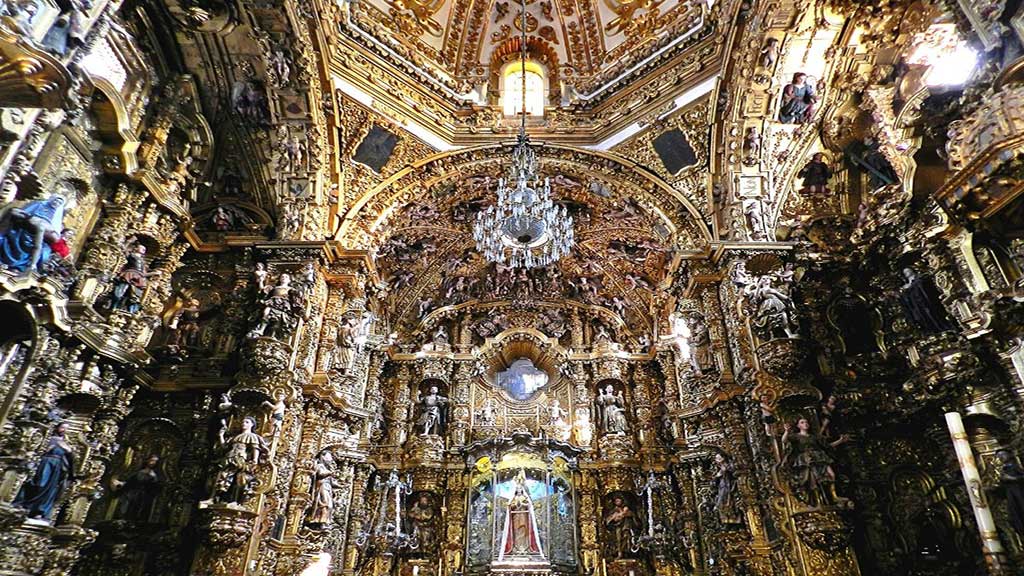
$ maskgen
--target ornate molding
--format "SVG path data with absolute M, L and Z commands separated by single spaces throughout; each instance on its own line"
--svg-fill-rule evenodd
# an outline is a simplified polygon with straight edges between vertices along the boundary
M 0 24 L 0 108 L 66 108 L 70 103 L 69 92 L 74 84 L 69 72 L 59 61 L 42 50 L 33 46 L 9 29 L 9 17 L 4 17 Z
M 969 116 L 951 123 L 946 148 L 949 159 L 948 163 L 950 170 L 960 170 L 933 195 L 945 210 L 968 220 L 984 219 L 992 216 L 1019 196 L 1024 189 L 1024 184 L 1015 175 L 1021 163 L 1020 157 L 1024 151 L 1024 86 L 1014 85 L 991 95 Z

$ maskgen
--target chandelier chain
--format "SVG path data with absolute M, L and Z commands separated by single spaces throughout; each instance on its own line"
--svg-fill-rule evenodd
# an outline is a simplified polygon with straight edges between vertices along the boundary
M 477 248 L 488 261 L 516 268 L 530 268 L 550 265 L 568 254 L 574 245 L 573 219 L 564 206 L 557 205 L 552 199 L 549 178 L 541 180 L 537 172 L 537 159 L 526 132 L 527 101 L 526 94 L 526 55 L 527 47 L 526 24 L 526 0 L 521 0 L 520 26 L 521 30 L 520 62 L 521 116 L 517 141 L 512 153 L 511 164 L 507 178 L 499 179 L 496 204 L 478 212 L 474 228 L 474 238 Z

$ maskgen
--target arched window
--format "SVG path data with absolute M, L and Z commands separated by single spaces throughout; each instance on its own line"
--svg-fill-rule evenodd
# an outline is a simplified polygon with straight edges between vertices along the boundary
M 545 77 L 543 68 L 537 62 L 527 61 L 524 66 L 518 61 L 506 66 L 503 73 L 502 102 L 505 116 L 517 116 L 523 108 L 523 78 L 525 74 L 525 100 L 527 113 L 532 116 L 544 116 L 544 109 Z

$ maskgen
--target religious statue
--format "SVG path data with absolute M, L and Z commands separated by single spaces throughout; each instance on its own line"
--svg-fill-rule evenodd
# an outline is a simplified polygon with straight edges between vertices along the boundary
M 760 64 L 766 69 L 770 71 L 774 66 L 778 59 L 779 53 L 779 38 L 769 37 L 765 42 L 760 53 Z
M 69 49 L 74 49 L 84 45 L 88 22 L 88 13 L 93 4 L 88 0 L 66 0 L 58 5 L 61 11 L 58 17 L 44 38 L 44 42 L 50 51 L 61 56 L 67 55 Z
M 57 504 L 70 486 L 75 474 L 75 459 L 73 449 L 66 439 L 67 423 L 61 422 L 56 427 L 48 443 L 48 447 L 38 464 L 32 477 L 24 483 L 13 504 L 26 510 L 29 518 L 50 521 Z
M 930 277 L 918 275 L 911 267 L 903 268 L 903 274 L 906 281 L 899 296 L 899 301 L 903 309 L 908 321 L 927 333 L 940 333 L 954 328 L 941 303 L 941 298 L 937 289 Z
M 254 80 L 236 80 L 232 86 L 231 99 L 235 112 L 245 120 L 256 126 L 266 126 L 270 117 L 267 97 L 263 87 Z
M 316 460 L 313 473 L 312 502 L 307 521 L 310 525 L 319 528 L 332 524 L 334 508 L 334 487 L 335 463 L 332 453 L 326 449 Z
M 525 471 L 521 468 L 515 479 L 514 493 L 506 503 L 507 511 L 499 551 L 498 560 L 517 559 L 544 559 L 532 498 L 527 485 Z
M 658 431 L 659 436 L 666 446 L 673 447 L 677 436 L 677 432 L 675 420 L 669 407 L 666 402 L 663 400 L 658 402 L 657 408 L 656 412 L 659 424 Z
M 131 314 L 137 313 L 141 308 L 142 300 L 149 277 L 159 274 L 159 272 L 147 272 L 146 246 L 132 238 L 127 243 L 126 262 L 114 280 L 113 287 L 107 301 L 107 309 L 112 310 L 123 310 Z
M 199 322 L 201 310 L 199 301 L 195 298 L 191 298 L 186 305 L 176 312 L 168 328 L 172 330 L 167 343 L 168 346 L 178 347 L 180 346 L 191 347 L 198 345 L 200 330 Z
M 613 386 L 609 383 L 603 392 L 599 392 L 596 401 L 599 422 L 604 433 L 612 435 L 624 435 L 628 430 L 628 424 L 625 411 L 625 401 L 622 392 L 616 394 Z
M 356 339 L 357 322 L 355 318 L 350 318 L 340 323 L 335 343 L 336 345 L 334 352 L 332 366 L 332 370 L 342 373 L 347 373 L 353 358 L 353 352 L 356 347 Z
M 733 464 L 731 459 L 720 453 L 714 453 L 715 472 L 712 478 L 712 490 L 714 495 L 713 508 L 722 524 L 741 524 L 742 520 L 737 501 L 737 483 Z
M 782 101 L 779 114 L 780 121 L 787 124 L 802 124 L 812 120 L 818 98 L 812 84 L 808 83 L 808 78 L 805 73 L 799 72 L 794 74 L 792 82 L 786 85 L 783 91 Z
M 421 431 L 420 436 L 437 435 L 443 435 L 445 430 L 448 398 L 440 394 L 437 386 L 430 386 L 428 395 L 421 395 L 416 402 L 419 407 L 420 414 L 416 422 L 416 427 Z
M 411 533 L 419 543 L 418 551 L 427 554 L 435 553 L 437 546 L 437 523 L 438 515 L 432 495 L 427 492 L 421 492 L 407 513 L 408 520 L 411 525 Z
M 152 513 L 153 505 L 162 487 L 163 479 L 158 469 L 160 458 L 157 454 L 151 454 L 140 468 L 123 480 L 113 479 L 111 483 L 115 494 L 118 498 L 115 518 L 131 521 L 142 522 L 148 522 Z
M 485 399 L 483 404 L 476 417 L 476 424 L 482 426 L 494 426 L 496 423 L 496 413 L 494 407 L 494 400 L 489 397 Z
M 824 195 L 830 193 L 828 183 L 832 176 L 832 172 L 825 161 L 825 157 L 823 153 L 819 152 L 812 155 L 812 158 L 800 171 L 797 176 L 803 179 L 800 194 L 805 196 Z
M 834 394 L 829 394 L 820 407 L 820 419 L 819 434 L 824 439 L 830 438 L 833 432 L 833 421 L 838 417 L 838 397 Z
M 764 207 L 761 201 L 757 200 L 750 200 L 741 204 L 744 224 L 748 232 L 749 240 L 758 241 L 766 240 L 768 238 L 764 215 Z
M 1005 492 L 1007 507 L 1007 513 L 1010 524 L 1017 533 L 1018 537 L 1024 539 L 1024 468 L 1019 463 L 1013 453 L 1005 449 L 996 451 L 996 456 L 1000 463 L 999 471 L 1000 471 L 999 485 Z
M 281 204 L 279 218 L 279 222 L 276 235 L 278 239 L 286 239 L 294 236 L 301 231 L 302 221 L 304 213 L 304 204 L 295 201 Z
M 796 432 L 787 421 L 781 441 L 784 447 L 783 466 L 788 475 L 790 486 L 801 500 L 813 506 L 823 506 L 833 503 L 836 499 L 834 488 L 836 476 L 832 467 L 833 459 L 829 454 L 830 449 L 848 441 L 848 437 L 843 435 L 829 444 L 818 434 L 812 431 L 810 421 L 803 416 L 796 421 Z
M 275 402 L 265 401 L 261 404 L 265 407 L 270 409 L 270 418 L 272 425 L 272 433 L 275 438 L 282 429 L 287 407 L 285 400 L 286 394 L 282 391 L 275 392 Z
M 287 338 L 291 330 L 295 328 L 303 309 L 302 292 L 291 286 L 291 276 L 284 272 L 279 278 L 276 286 L 264 290 L 260 297 L 261 310 L 256 317 L 257 324 L 250 333 L 250 337 L 256 337 Z
M 0 6 L 0 16 L 6 16 L 5 21 L 14 29 L 12 30 L 31 43 L 32 40 L 32 21 L 40 9 L 35 2 L 31 0 L 12 0 Z
M 868 177 L 868 191 L 874 191 L 882 187 L 898 183 L 900 179 L 889 160 L 880 149 L 878 141 L 868 135 L 862 142 L 853 142 L 844 149 L 845 158 L 853 165 L 860 168 Z
M 214 501 L 231 504 L 242 504 L 253 495 L 257 481 L 256 473 L 262 456 L 266 455 L 269 450 L 267 441 L 253 431 L 257 422 L 252 416 L 246 416 L 242 422 L 242 431 L 228 441 L 226 450 L 219 463 L 219 470 L 215 479 Z
M 433 333 L 432 342 L 435 350 L 445 347 L 449 346 L 449 338 L 447 332 L 443 326 L 438 326 L 437 330 Z
M 799 325 L 796 319 L 795 307 L 789 295 L 772 287 L 772 277 L 767 274 L 751 282 L 745 287 L 744 292 L 753 307 L 753 324 L 764 338 L 772 339 L 780 336 L 788 338 L 799 338 L 798 331 Z
M 576 443 L 582 446 L 589 446 L 591 442 L 593 433 L 590 418 L 590 411 L 586 407 L 577 409 L 573 423 L 573 433 Z
M 760 156 L 762 140 L 760 133 L 755 126 L 748 127 L 744 137 L 743 152 L 743 164 L 749 166 L 753 166 L 757 164 Z
M 714 356 L 711 345 L 709 329 L 705 321 L 701 316 L 694 314 L 689 319 L 689 329 L 690 333 L 689 340 L 691 365 L 697 374 L 702 374 L 706 372 L 713 371 L 716 367 Z
M 257 262 L 254 267 L 253 274 L 253 286 L 257 292 L 261 292 L 265 290 L 267 286 L 267 277 L 268 273 L 266 266 L 263 262 Z
M 283 48 L 277 47 L 272 51 L 269 59 L 268 74 L 276 88 L 281 88 L 285 86 L 290 82 L 291 72 L 288 55 Z
M 548 424 L 558 440 L 565 441 L 569 439 L 571 432 L 571 425 L 567 422 L 566 417 L 570 413 L 560 406 L 560 402 L 557 398 L 553 398 L 547 410 L 548 414 Z
M 604 527 L 609 537 L 606 544 L 609 548 L 608 557 L 616 559 L 622 559 L 630 556 L 633 538 L 639 528 L 635 514 L 621 494 L 615 494 L 611 499 L 611 506 L 603 518 Z
M 218 445 L 224 445 L 226 441 L 225 435 L 227 431 L 230 418 L 234 410 L 234 406 L 228 393 L 222 393 L 220 399 L 218 406 L 218 418 L 219 422 L 218 433 Z
M 218 206 L 210 217 L 210 220 L 213 225 L 214 229 L 220 232 L 225 232 L 233 230 L 235 227 L 235 221 L 232 215 L 222 206 Z
M 49 261 L 53 252 L 52 245 L 62 239 L 64 213 L 66 198 L 58 193 L 46 199 L 31 201 L 21 207 L 9 207 L 0 214 L 0 265 L 19 272 L 42 270 L 42 266 Z

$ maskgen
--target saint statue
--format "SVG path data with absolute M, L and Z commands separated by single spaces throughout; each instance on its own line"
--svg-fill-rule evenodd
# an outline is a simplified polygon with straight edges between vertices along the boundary
M 819 152 L 812 155 L 812 159 L 798 172 L 798 177 L 802 178 L 802 186 L 799 193 L 806 196 L 821 195 L 829 193 L 828 183 L 832 176 L 832 172 L 825 160 L 825 155 Z
M 282 273 L 276 285 L 264 291 L 260 296 L 261 311 L 257 315 L 257 323 L 255 327 L 250 333 L 250 337 L 265 337 L 278 338 L 287 337 L 289 331 L 295 327 L 301 314 L 303 305 L 301 291 L 291 286 L 291 274 Z
M 733 463 L 721 453 L 715 453 L 714 460 L 716 468 L 712 481 L 712 488 L 714 495 L 714 509 L 721 523 L 726 524 L 738 524 L 743 522 L 737 504 L 737 483 Z
M 448 399 L 444 396 L 440 394 L 437 386 L 431 386 L 427 395 L 421 395 L 417 402 L 420 409 L 420 414 L 417 420 L 416 425 L 420 432 L 420 436 L 435 435 L 440 435 L 444 433 L 445 427 L 445 416 Z
M 412 527 L 412 532 L 416 537 L 419 543 L 419 551 L 428 554 L 435 552 L 437 543 L 436 534 L 436 528 L 437 512 L 431 494 L 426 492 L 422 492 L 408 512 L 407 516 Z
M 622 392 L 616 394 L 612 385 L 609 384 L 602 393 L 601 391 L 596 399 L 598 418 L 605 434 L 624 435 L 628 430 L 628 424 L 625 411 L 625 402 Z
M 480 410 L 478 411 L 476 421 L 479 426 L 494 426 L 496 422 L 495 401 L 491 398 L 486 398 Z
M 194 347 L 198 345 L 201 329 L 199 324 L 201 316 L 200 302 L 194 298 L 190 298 L 186 306 L 182 307 L 173 317 L 168 327 L 171 331 L 166 344 L 170 347 Z
M 603 518 L 603 522 L 610 538 L 607 543 L 611 550 L 609 556 L 616 559 L 626 558 L 630 555 L 633 537 L 639 526 L 634 513 L 621 495 L 615 495 L 612 500 L 612 506 Z
M 158 469 L 160 458 L 157 454 L 151 454 L 139 469 L 122 481 L 114 479 L 111 483 L 118 498 L 115 517 L 121 519 L 132 521 L 145 522 L 149 521 L 154 503 L 160 491 L 163 481 Z
M 904 268 L 903 274 L 906 281 L 899 296 L 899 301 L 908 320 L 927 333 L 940 333 L 954 328 L 941 303 L 941 297 L 933 281 L 928 277 L 919 275 L 911 268 Z
M 42 457 L 32 478 L 26 481 L 14 502 L 14 505 L 27 510 L 29 518 L 49 521 L 58 502 L 73 480 L 75 463 L 73 449 L 65 438 L 67 426 L 64 422 L 58 424 L 49 441 L 49 447 Z
M 784 447 L 783 466 L 788 471 L 790 487 L 805 502 L 813 506 L 822 506 L 830 504 L 836 501 L 834 487 L 836 476 L 832 467 L 833 459 L 829 453 L 830 449 L 848 441 L 848 437 L 843 435 L 829 444 L 821 435 L 812 431 L 810 421 L 806 418 L 802 417 L 797 420 L 795 433 L 787 422 L 781 440 Z
M 138 312 L 141 308 L 143 294 L 148 283 L 148 278 L 156 274 L 147 271 L 147 263 L 145 258 L 146 248 L 143 244 L 133 240 L 128 242 L 129 247 L 126 256 L 126 262 L 113 282 L 113 289 L 107 302 L 108 308 L 112 310 L 123 310 L 132 314 Z
M 526 482 L 525 470 L 521 468 L 515 480 L 515 486 L 513 495 L 507 502 L 507 510 L 498 559 L 500 561 L 512 558 L 520 559 L 529 558 L 544 559 L 532 500 Z
M 690 317 L 689 329 L 690 333 L 689 341 L 691 365 L 697 374 L 702 374 L 714 370 L 716 366 L 711 344 L 709 330 L 707 325 L 703 318 L 698 315 L 694 315 Z
M 357 322 L 355 318 L 350 318 L 339 325 L 336 341 L 336 346 L 332 365 L 332 369 L 341 373 L 347 373 L 353 357 L 353 351 L 356 347 L 356 332 Z
M 312 526 L 319 527 L 329 525 L 332 521 L 334 506 L 334 492 L 333 477 L 335 473 L 333 456 L 330 451 L 325 451 L 317 458 L 314 469 L 314 479 L 312 499 L 312 504 L 307 522 Z
M 248 416 L 242 420 L 242 431 L 231 439 L 228 443 L 227 449 L 220 462 L 220 469 L 215 480 L 214 498 L 217 502 L 242 504 L 252 495 L 257 481 L 256 473 L 261 457 L 269 452 L 268 442 L 252 430 L 256 423 L 254 417 Z
M 557 398 L 553 398 L 547 410 L 549 419 L 548 425 L 551 427 L 552 432 L 558 440 L 564 441 L 568 441 L 571 433 L 571 426 L 566 419 L 570 412 L 561 407 L 560 402 Z
M 780 121 L 787 124 L 800 124 L 808 122 L 813 116 L 818 98 L 812 85 L 807 82 L 807 75 L 801 72 L 794 74 L 792 82 L 785 86 L 783 93 L 779 116 Z
M 744 293 L 754 307 L 753 314 L 753 324 L 759 331 L 761 336 L 772 340 L 777 337 L 794 338 L 799 337 L 795 306 L 789 295 L 772 287 L 772 276 L 766 275 L 745 286 Z
M 50 259 L 54 251 L 52 245 L 59 242 L 62 236 L 62 225 L 66 200 L 63 196 L 57 194 L 46 199 L 29 202 L 22 207 L 10 207 L 0 215 L 0 263 L 10 269 L 21 272 L 40 270 Z

